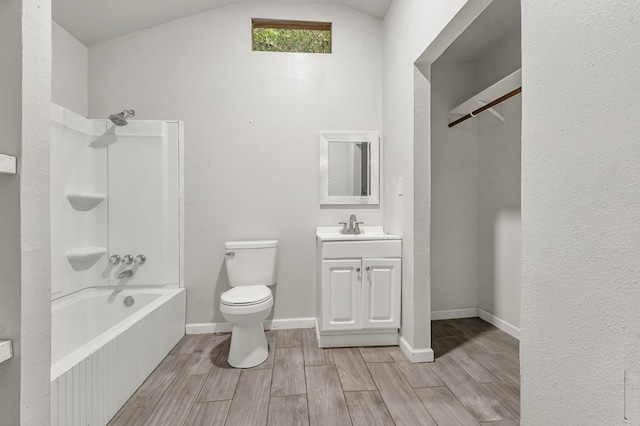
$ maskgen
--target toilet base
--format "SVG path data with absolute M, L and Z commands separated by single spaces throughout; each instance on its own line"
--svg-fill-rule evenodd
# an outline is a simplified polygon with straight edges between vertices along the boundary
M 233 325 L 228 362 L 233 368 L 250 368 L 258 365 L 264 362 L 268 356 L 268 345 L 263 327 L 262 322 L 250 325 Z

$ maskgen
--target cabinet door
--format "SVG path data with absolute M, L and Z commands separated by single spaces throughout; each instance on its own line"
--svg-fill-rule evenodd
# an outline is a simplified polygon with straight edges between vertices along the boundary
M 322 260 L 322 331 L 337 330 L 348 330 L 361 329 L 362 323 L 361 300 L 361 260 L 345 259 L 341 260 Z
M 389 258 L 387 259 L 363 259 L 363 289 L 362 293 L 363 315 L 363 329 L 400 328 L 401 288 L 401 259 Z

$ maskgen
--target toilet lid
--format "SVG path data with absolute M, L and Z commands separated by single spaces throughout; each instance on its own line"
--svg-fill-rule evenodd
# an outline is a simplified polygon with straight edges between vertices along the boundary
M 221 302 L 226 305 L 254 305 L 265 301 L 272 297 L 271 289 L 264 285 L 257 285 L 255 286 L 242 286 L 234 287 L 229 290 L 224 292 L 221 296 Z

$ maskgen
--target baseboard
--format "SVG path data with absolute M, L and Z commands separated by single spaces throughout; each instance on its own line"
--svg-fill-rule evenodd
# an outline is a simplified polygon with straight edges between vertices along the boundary
M 434 353 L 432 348 L 425 349 L 414 349 L 407 341 L 404 337 L 400 337 L 399 345 L 403 352 L 412 363 L 416 363 L 433 362 L 435 358 Z
M 231 332 L 232 328 L 229 323 L 196 323 L 192 324 L 186 324 L 185 330 L 187 334 L 198 334 L 221 333 L 227 333 Z
M 264 326 L 265 330 L 293 329 L 315 328 L 315 318 L 311 318 L 300 318 L 282 319 L 270 320 L 264 321 Z
M 478 317 L 478 307 L 469 307 L 471 308 L 450 309 L 446 310 L 432 311 L 431 314 L 431 320 L 443 320 L 450 319 L 467 318 Z
M 265 330 L 293 329 L 312 328 L 315 326 L 315 318 L 293 318 L 291 319 L 277 319 L 264 321 L 263 326 Z M 228 323 L 202 323 L 186 324 L 186 334 L 226 333 L 232 332 L 232 326 Z
M 478 316 L 485 321 L 495 326 L 499 329 L 514 337 L 519 340 L 521 335 L 521 330 L 513 325 L 505 321 L 498 317 L 483 309 L 478 307 Z
M 479 307 L 473 308 L 466 308 L 435 311 L 431 311 L 431 320 L 435 320 L 478 317 L 495 326 L 499 329 L 520 340 L 521 333 L 520 329 Z M 315 326 L 315 318 L 294 318 L 290 319 L 278 319 L 265 321 L 263 325 L 265 330 L 312 328 Z M 186 325 L 186 334 L 225 333 L 231 332 L 231 325 L 228 323 L 195 323 Z M 400 337 L 400 346 L 409 359 L 413 362 L 429 362 L 433 361 L 433 351 L 430 349 L 425 349 L 414 351 L 405 339 Z
M 521 334 L 520 329 L 507 322 L 485 310 L 479 307 L 475 307 L 471 308 L 467 308 L 443 310 L 431 312 L 431 320 L 440 320 L 464 318 L 479 317 L 485 321 L 495 326 L 499 329 L 520 340 L 520 336 Z
M 352 334 L 331 335 L 323 334 L 318 334 L 318 347 L 323 348 L 350 347 L 359 346 L 397 346 L 399 337 L 396 329 L 394 332 L 388 333 Z

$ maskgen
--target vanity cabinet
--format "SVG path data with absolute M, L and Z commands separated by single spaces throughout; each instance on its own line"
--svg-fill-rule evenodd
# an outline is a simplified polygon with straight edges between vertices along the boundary
M 398 329 L 400 325 L 401 278 L 401 258 L 366 258 L 364 259 L 339 259 L 322 261 L 322 314 L 322 330 L 350 330 L 392 328 Z
M 384 234 L 385 239 L 374 239 L 374 235 L 346 238 L 339 240 L 322 239 L 319 232 L 317 239 L 317 328 L 319 347 L 327 347 L 380 345 L 398 345 L 398 331 L 400 327 L 401 307 L 401 237 Z

